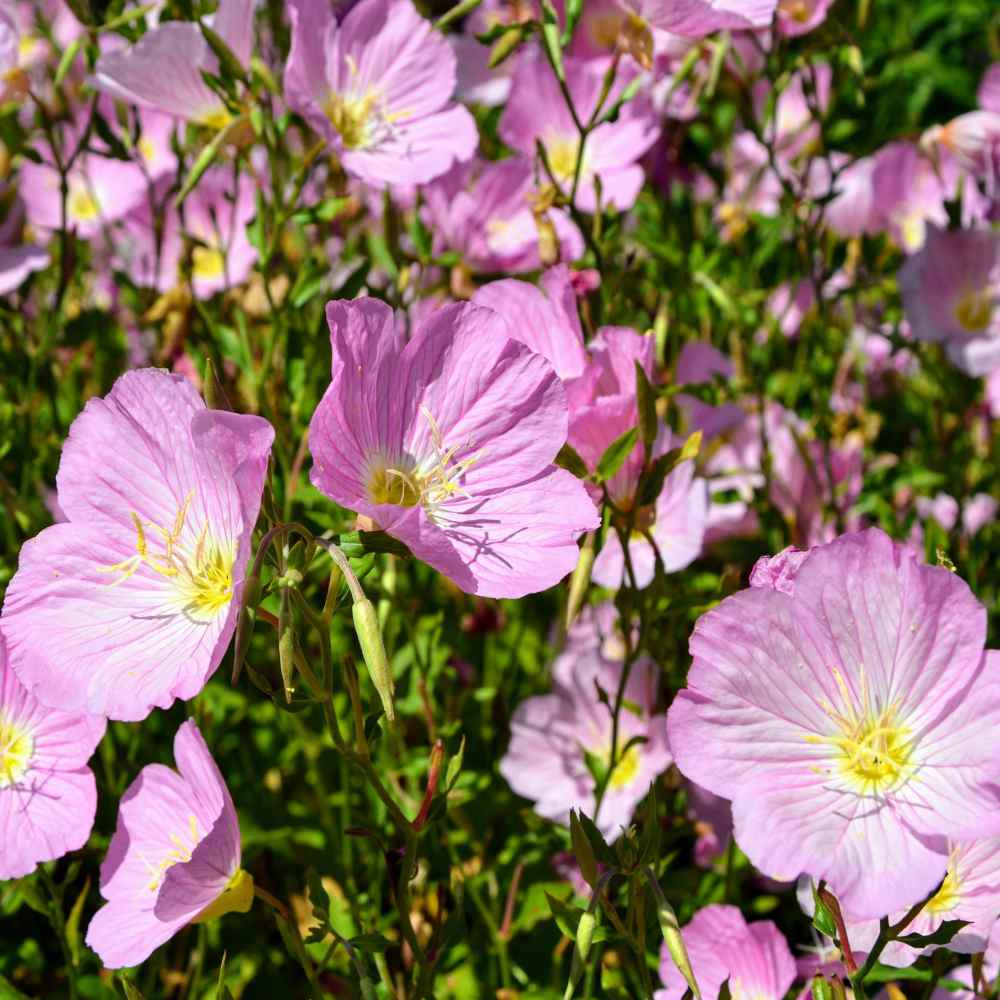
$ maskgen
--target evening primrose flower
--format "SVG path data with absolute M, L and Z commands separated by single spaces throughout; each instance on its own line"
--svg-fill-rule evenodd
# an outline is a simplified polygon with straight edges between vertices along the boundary
M 946 874 L 939 888 L 916 917 L 906 927 L 906 934 L 933 935 L 945 921 L 963 921 L 967 924 L 947 943 L 948 950 L 961 954 L 981 953 L 986 949 L 1000 913 L 1000 837 L 989 837 L 976 840 L 949 842 Z M 879 934 L 879 919 L 854 920 L 849 911 L 844 911 L 847 933 L 853 949 L 862 952 L 870 951 Z M 939 946 L 913 947 L 901 941 L 894 941 L 887 945 L 879 958 L 883 964 L 901 967 L 912 965 L 922 955 L 932 953 Z M 810 912 L 812 905 L 812 886 L 808 884 L 799 887 L 798 896 L 805 909 Z M 902 908 L 888 915 L 891 923 L 903 920 L 906 910 Z
M 715 31 L 726 29 L 739 30 L 768 28 L 773 20 L 779 0 L 684 0 L 621 0 L 623 8 L 635 18 L 647 23 L 651 28 L 690 38 L 700 38 Z
M 713 904 L 699 910 L 681 932 L 694 974 L 704 998 L 717 997 L 726 980 L 733 1000 L 782 1000 L 796 977 L 796 964 L 785 938 L 773 922 L 764 920 L 748 923 L 736 906 Z M 688 987 L 664 945 L 661 952 L 660 975 L 665 987 L 654 994 L 656 1000 L 681 1000 Z
M 0 879 L 17 878 L 31 873 L 38 863 L 53 860 L 82 847 L 89 838 L 95 815 L 97 797 L 94 775 L 86 764 L 105 731 L 105 719 L 46 708 L 25 690 L 8 665 L 2 639 L 0 639 L 0 827 L 4 832 L 3 850 L 0 854 Z
M 419 15 L 410 0 L 362 0 L 337 25 L 327 0 L 295 0 L 289 7 L 292 24 L 292 44 L 283 79 L 288 106 L 302 115 L 334 148 L 348 173 L 376 187 L 424 183 L 445 173 L 455 162 L 470 159 L 479 141 L 475 121 L 467 109 L 450 101 L 456 85 L 456 58 L 447 40 Z
M 93 83 L 100 90 L 128 103 L 159 110 L 178 118 L 215 128 L 221 128 L 228 124 L 232 117 L 224 102 L 205 82 L 202 73 L 219 74 L 218 60 L 196 22 L 167 21 L 148 31 L 132 46 L 126 49 L 104 53 L 97 61 Z M 210 25 L 244 67 L 249 63 L 253 40 L 253 0 L 221 0 Z
M 1000 237 L 989 228 L 947 231 L 930 226 L 925 247 L 905 262 L 899 274 L 899 283 L 904 307 L 912 332 L 917 339 L 942 343 L 953 363 L 967 373 L 976 376 L 986 375 L 1000 366 Z
M 109 969 L 138 965 L 188 923 L 216 918 L 230 912 L 247 913 L 253 902 L 253 879 L 241 867 L 241 842 L 238 821 L 228 789 L 193 719 L 181 724 L 173 741 L 177 771 L 160 764 L 146 765 L 121 798 L 116 829 L 101 869 L 100 892 L 107 902 L 92 919 L 85 940 Z
M 533 801 L 535 812 L 548 819 L 568 825 L 570 809 L 578 809 L 594 819 L 598 777 L 605 776 L 611 761 L 612 717 L 609 707 L 598 699 L 597 687 L 603 689 L 613 704 L 624 664 L 612 655 L 607 643 L 585 621 L 573 630 L 566 648 L 553 664 L 553 692 L 528 698 L 518 706 L 511 720 L 511 741 L 499 769 L 515 793 Z M 607 789 L 594 822 L 607 838 L 617 837 L 628 824 L 635 809 L 648 792 L 651 782 L 671 764 L 663 716 L 654 714 L 658 675 L 653 662 L 644 656 L 635 662 L 625 691 L 626 705 L 620 716 L 617 763 L 607 779 Z
M 1000 655 L 984 651 L 986 612 L 963 581 L 945 568 L 922 565 L 907 549 L 876 529 L 845 535 L 786 562 L 780 589 L 772 589 L 773 572 L 756 578 L 757 585 L 727 598 L 697 622 L 690 643 L 693 662 L 686 689 L 679 693 L 667 716 L 670 745 L 682 774 L 732 801 L 736 841 L 761 872 L 787 880 L 803 872 L 826 880 L 846 910 L 860 918 L 880 917 L 922 899 L 946 876 L 949 858 L 947 837 L 967 839 L 996 834 L 1000 828 L 997 781 L 1000 776 Z
M 578 558 L 577 538 L 600 521 L 581 481 L 551 463 L 566 440 L 567 412 L 563 386 L 546 360 L 513 339 L 499 314 L 467 303 L 447 306 L 426 318 L 405 345 L 387 304 L 366 299 L 332 302 L 326 307 L 333 352 L 333 378 L 310 424 L 309 443 L 314 459 L 312 482 L 336 503 L 367 516 L 467 592 L 493 597 L 516 597 L 550 588 L 573 570 Z
M 234 630 L 252 534 L 260 504 L 273 430 L 263 418 L 207 409 L 188 380 L 155 368 L 123 374 L 106 397 L 92 399 L 74 422 L 63 450 L 57 479 L 59 503 L 69 521 L 49 527 L 22 547 L 18 569 L 6 592 L 2 622 L 11 664 L 21 681 L 44 704 L 69 711 L 84 711 L 126 721 L 141 720 L 153 709 L 196 695 L 220 662 Z
M 526 156 L 534 157 L 537 142 L 544 147 L 549 167 L 565 194 L 570 195 L 580 159 L 577 205 L 585 211 L 595 211 L 598 204 L 598 181 L 602 205 L 625 211 L 633 205 L 646 175 L 638 162 L 659 135 L 659 123 L 647 104 L 626 103 L 615 121 L 603 122 L 592 131 L 581 150 L 579 131 L 559 87 L 559 83 L 546 59 L 538 53 L 524 55 L 515 67 L 511 93 L 498 126 L 502 140 Z M 601 96 L 605 70 L 598 61 L 568 58 L 565 65 L 566 83 L 580 120 L 589 121 Z M 628 82 L 622 76 L 604 105 L 609 108 Z

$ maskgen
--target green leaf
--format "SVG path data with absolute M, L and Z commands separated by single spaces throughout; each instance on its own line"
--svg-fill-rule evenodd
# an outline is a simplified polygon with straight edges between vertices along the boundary
M 144 996 L 140 990 L 123 974 L 119 974 L 118 978 L 124 992 L 126 1000 L 145 1000 Z
M 371 953 L 383 953 L 392 947 L 391 942 L 381 934 L 374 932 L 360 935 L 350 939 L 350 944 L 360 950 Z
M 610 479 L 619 471 L 633 449 L 638 439 L 639 433 L 639 427 L 632 427 L 608 446 L 598 463 L 596 471 L 597 482 L 605 482 Z
M 634 363 L 635 371 L 637 404 L 639 413 L 639 427 L 642 440 L 647 449 L 651 447 L 657 437 L 658 419 L 655 407 L 656 395 L 645 370 L 638 359 Z
M 245 77 L 245 69 L 239 60 L 222 37 L 204 23 L 198 24 L 206 41 L 219 61 L 220 68 L 231 77 L 242 81 Z
M 933 932 L 929 934 L 909 933 L 895 938 L 900 942 L 917 949 L 921 949 L 933 945 L 947 945 L 964 927 L 969 925 L 970 921 L 960 920 L 946 920 Z
M 575 450 L 567 442 L 563 446 L 556 457 L 555 464 L 569 471 L 579 479 L 585 479 L 590 475 L 586 465 L 583 460 Z
M 540 29 L 542 44 L 549 62 L 559 81 L 565 82 L 565 70 L 563 62 L 558 15 L 550 0 L 541 0 L 542 18 Z
M 78 965 L 80 960 L 79 927 L 84 905 L 92 882 L 88 875 L 81 890 L 73 904 L 65 924 L 65 932 L 74 965 Z
M 576 810 L 570 810 L 570 829 L 573 851 L 583 877 L 590 887 L 595 887 L 599 877 L 598 866 L 593 848 L 581 824 Z
M 837 935 L 837 927 L 832 913 L 820 898 L 815 886 L 813 884 L 814 914 L 812 920 L 814 927 L 829 938 L 835 938 Z
M 325 925 L 329 922 L 330 899 L 318 875 L 315 870 L 310 869 L 307 873 L 307 883 L 310 901 L 312 906 L 314 915 Z
M 216 158 L 223 145 L 237 125 L 242 125 L 243 118 L 236 118 L 231 121 L 215 135 L 210 143 L 202 150 L 188 174 L 176 198 L 176 205 L 180 204 L 194 188 L 203 175 Z
M 459 777 L 463 764 L 466 741 L 463 734 L 457 753 L 449 760 L 445 775 L 444 790 L 446 794 L 452 790 Z

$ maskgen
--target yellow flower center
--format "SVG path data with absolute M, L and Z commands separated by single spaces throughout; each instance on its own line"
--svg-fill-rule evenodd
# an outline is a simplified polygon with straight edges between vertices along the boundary
M 329 95 L 324 110 L 331 124 L 340 136 L 345 148 L 351 150 L 363 148 L 369 145 L 370 135 L 370 122 L 378 100 L 377 93 L 371 90 L 360 97 L 348 97 L 335 93 Z
M 204 113 L 196 119 L 197 123 L 213 129 L 221 130 L 227 126 L 232 120 L 232 116 L 228 109 L 223 105 L 219 104 Z
M 68 199 L 67 210 L 70 217 L 75 221 L 84 222 L 94 221 L 100 215 L 100 207 L 97 201 L 91 193 L 85 189 L 80 188 L 71 192 Z
M 897 705 L 881 707 L 873 703 L 862 668 L 860 679 L 860 697 L 855 697 L 838 669 L 833 669 L 832 673 L 841 696 L 840 709 L 826 703 L 823 707 L 840 732 L 832 736 L 807 735 L 807 741 L 816 744 L 829 744 L 834 748 L 833 769 L 857 791 L 864 794 L 883 794 L 896 788 L 909 779 L 915 769 L 912 759 L 913 743 L 909 729 L 899 720 Z
M 911 750 L 908 730 L 897 723 L 894 709 L 890 708 L 876 715 L 866 715 L 844 729 L 842 736 L 834 740 L 840 751 L 840 766 L 843 774 L 860 787 L 874 791 L 884 791 L 896 785 L 906 770 Z
M 430 412 L 422 407 L 422 414 L 430 425 L 433 455 L 421 464 L 405 459 L 389 459 L 378 454 L 370 461 L 367 478 L 367 488 L 370 501 L 375 504 L 389 504 L 406 507 L 422 505 L 432 518 L 441 505 L 456 496 L 470 496 L 461 484 L 465 474 L 478 460 L 481 452 L 459 460 L 455 456 L 462 446 L 456 445 L 446 447 L 438 424 Z
M 203 527 L 192 545 L 182 545 L 182 537 L 193 493 L 189 493 L 169 530 L 151 523 L 144 523 L 135 512 L 130 515 L 136 532 L 136 553 L 128 559 L 104 568 L 104 572 L 117 572 L 122 575 L 110 586 L 115 586 L 127 580 L 144 565 L 173 585 L 173 603 L 177 611 L 196 621 L 205 622 L 212 620 L 228 606 L 233 596 L 233 567 L 236 555 L 236 544 L 230 541 L 220 543 L 208 535 L 207 525 Z M 152 527 L 162 538 L 162 553 L 152 553 L 146 527 Z
M 812 12 L 810 3 L 805 0 L 781 0 L 779 7 L 781 12 L 793 20 L 803 23 L 807 21 Z
M 149 892 L 155 892 L 159 889 L 168 870 L 176 864 L 189 862 L 195 849 L 199 843 L 197 820 L 194 814 L 189 814 L 189 830 L 185 831 L 186 837 L 176 833 L 169 834 L 168 839 L 173 846 L 156 862 L 152 862 L 140 854 L 140 858 L 150 874 L 150 881 L 146 887 Z
M 195 246 L 192 252 L 192 273 L 195 278 L 205 280 L 218 278 L 225 273 L 225 259 L 221 250 L 217 247 Z
M 959 299 L 954 308 L 954 316 L 963 329 L 970 333 L 979 333 L 985 330 L 990 324 L 993 317 L 994 303 L 992 291 L 983 287 L 982 289 L 970 289 Z
M 216 899 L 192 919 L 191 923 L 199 923 L 218 918 L 230 912 L 244 913 L 249 911 L 252 906 L 254 897 L 254 883 L 251 875 L 243 869 L 238 869 L 230 878 L 225 888 Z
M 639 743 L 633 743 L 618 760 L 610 776 L 608 787 L 612 789 L 618 789 L 629 786 L 636 778 L 639 772 L 641 761 L 640 747 Z
M 571 182 L 574 176 L 579 152 L 579 141 L 575 139 L 559 137 L 552 140 L 545 145 L 550 167 L 558 179 L 565 182 Z
M 16 722 L 0 717 L 0 789 L 11 787 L 23 778 L 30 765 L 34 749 L 34 742 L 30 733 Z
M 589 19 L 588 28 L 591 39 L 595 46 L 608 49 L 614 49 L 625 24 L 625 19 L 622 13 L 615 11 L 608 11 L 594 16 Z M 637 15 L 632 12 L 631 17 L 637 19 Z
M 147 163 L 151 163 L 155 160 L 156 154 L 156 149 L 152 142 L 147 137 L 141 137 L 137 142 L 136 146 L 141 156 Z
M 925 908 L 927 912 L 936 915 L 946 914 L 954 910 L 960 901 L 961 895 L 960 891 L 961 887 L 953 862 L 952 862 L 939 890 L 928 902 Z

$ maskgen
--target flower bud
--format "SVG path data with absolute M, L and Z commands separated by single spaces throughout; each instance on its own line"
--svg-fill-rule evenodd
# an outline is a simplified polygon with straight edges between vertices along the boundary
M 672 907 L 661 895 L 658 899 L 657 915 L 661 930 L 671 958 L 689 986 L 696 1000 L 701 1000 L 701 995 L 680 930 L 676 915 Z
M 590 950 L 597 924 L 597 917 L 594 911 L 596 900 L 596 893 L 590 908 L 581 915 L 577 928 L 575 946 L 571 968 L 570 978 L 565 991 L 563 1000 L 570 1000 L 583 971 L 583 967 Z
M 813 1000 L 833 1000 L 833 993 L 830 982 L 826 980 L 823 975 L 818 974 L 813 977 L 811 984 L 811 989 Z
M 375 607 L 366 597 L 355 601 L 352 607 L 353 620 L 365 663 L 382 703 L 385 714 L 390 723 L 395 722 L 396 718 L 393 700 L 394 682 L 389 662 L 385 650 Z
M 569 629 L 581 608 L 591 581 L 591 575 L 595 557 L 595 540 L 594 533 L 590 532 L 585 536 L 576 567 L 575 567 L 570 580 L 565 619 L 565 629 Z

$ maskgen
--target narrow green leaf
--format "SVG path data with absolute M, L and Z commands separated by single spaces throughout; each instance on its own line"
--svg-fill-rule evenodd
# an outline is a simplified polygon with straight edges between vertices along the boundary
M 620 436 L 608 446 L 598 463 L 596 471 L 596 477 L 599 482 L 605 482 L 610 479 L 619 471 L 633 449 L 639 437 L 639 427 L 633 427 Z

